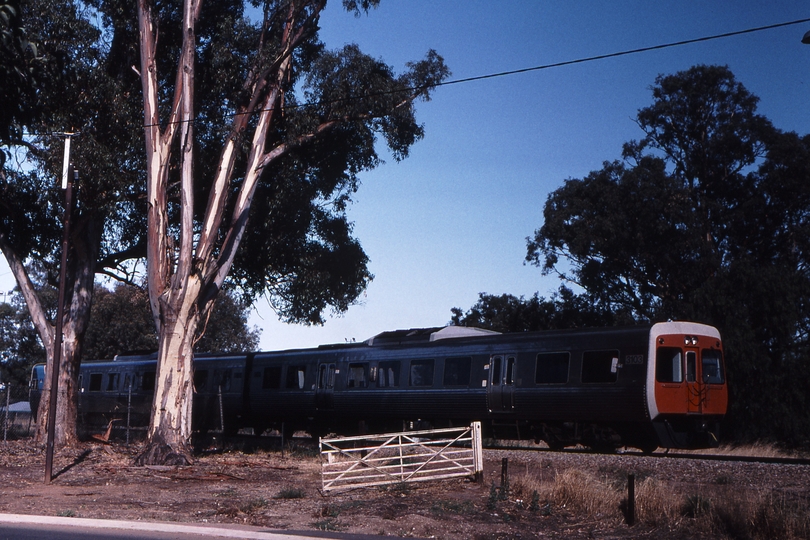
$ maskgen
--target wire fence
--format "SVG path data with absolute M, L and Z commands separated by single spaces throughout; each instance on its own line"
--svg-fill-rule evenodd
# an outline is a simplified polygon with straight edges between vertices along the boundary
M 31 436 L 35 428 L 29 402 L 28 385 L 15 385 L 8 383 L 0 386 L 0 432 L 3 441 L 14 440 Z

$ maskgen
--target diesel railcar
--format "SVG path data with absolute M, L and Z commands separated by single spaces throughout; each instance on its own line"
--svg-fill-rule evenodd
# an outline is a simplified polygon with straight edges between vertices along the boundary
M 469 424 L 478 421 L 495 438 L 544 440 L 552 448 L 581 444 L 601 450 L 630 445 L 646 450 L 657 448 L 698 448 L 716 445 L 728 398 L 722 343 L 719 332 L 711 326 L 688 322 L 668 322 L 641 327 L 586 329 L 503 334 L 459 327 L 401 330 L 382 333 L 362 343 L 336 344 L 307 349 L 228 355 L 196 355 L 193 424 L 199 430 L 223 427 L 227 432 L 251 427 L 256 434 L 268 429 L 305 430 L 315 435 L 332 432 L 344 434 Z M 154 388 L 155 362 L 153 357 L 120 357 L 112 361 L 83 363 L 81 370 L 80 416 L 83 421 L 106 421 L 137 410 L 135 422 L 147 423 Z M 37 365 L 32 375 L 32 407 L 34 411 L 45 370 Z

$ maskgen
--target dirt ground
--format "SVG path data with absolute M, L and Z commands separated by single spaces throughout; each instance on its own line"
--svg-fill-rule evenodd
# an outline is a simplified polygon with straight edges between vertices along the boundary
M 675 530 L 643 523 L 628 527 L 618 507 L 607 515 L 595 516 L 544 501 L 532 501 L 496 496 L 505 451 L 485 450 L 485 480 L 481 483 L 458 479 L 410 485 L 360 489 L 334 494 L 321 493 L 321 464 L 314 446 L 296 445 L 281 453 L 280 448 L 207 451 L 198 455 L 194 464 L 186 467 L 137 467 L 132 464 L 141 447 L 118 444 L 108 445 L 86 443 L 77 448 L 58 451 L 54 461 L 55 478 L 49 486 L 44 483 L 44 450 L 32 447 L 29 441 L 0 442 L 0 513 L 173 522 L 246 524 L 279 531 L 326 531 L 406 537 L 491 539 L 514 538 L 688 538 L 682 527 Z M 520 452 L 511 457 L 510 468 L 514 475 L 524 471 L 553 482 L 564 462 L 555 462 L 554 455 Z

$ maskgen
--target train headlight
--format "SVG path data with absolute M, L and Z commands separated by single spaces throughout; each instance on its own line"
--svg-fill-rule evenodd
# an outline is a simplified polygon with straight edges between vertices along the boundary
M 686 346 L 696 346 L 698 343 L 698 337 L 696 336 L 685 336 L 684 338 L 684 342 Z

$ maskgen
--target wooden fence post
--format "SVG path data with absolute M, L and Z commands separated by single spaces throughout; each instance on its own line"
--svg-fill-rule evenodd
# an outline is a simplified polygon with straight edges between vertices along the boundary
M 627 523 L 629 526 L 633 526 L 635 521 L 635 475 L 631 472 L 628 476 L 628 480 L 627 519 Z

